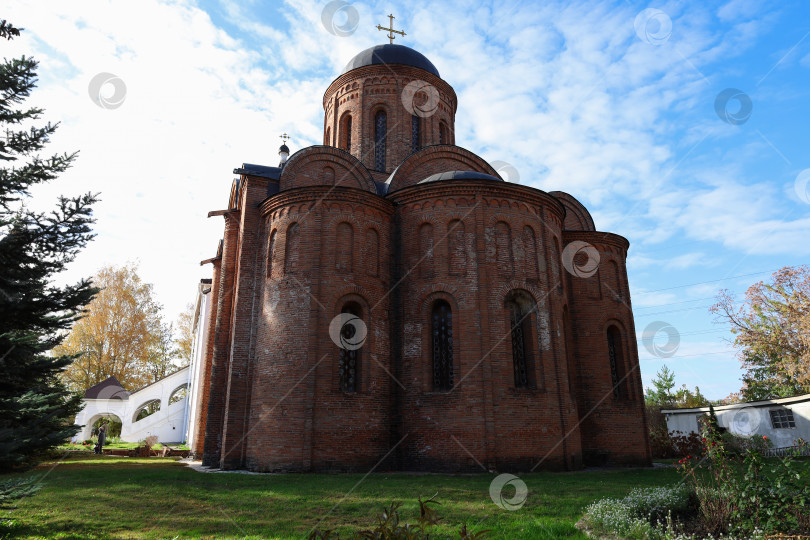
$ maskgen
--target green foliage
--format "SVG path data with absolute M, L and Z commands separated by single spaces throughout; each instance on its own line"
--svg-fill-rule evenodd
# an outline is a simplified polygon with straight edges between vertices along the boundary
M 24 204 L 31 186 L 52 180 L 71 166 L 77 154 L 64 154 L 43 158 L 38 155 L 58 126 L 48 123 L 43 126 L 21 127 L 39 119 L 42 109 L 19 107 L 35 87 L 37 62 L 29 58 L 24 57 L 0 62 L 0 123 L 4 128 L 5 136 L 0 145 L 0 221 L 0 370 L 3 374 L 3 383 L 0 387 L 0 470 L 30 465 L 38 455 L 71 437 L 79 428 L 69 423 L 81 407 L 81 396 L 70 394 L 57 376 L 75 359 L 69 355 L 52 355 L 48 353 L 61 342 L 63 334 L 82 314 L 82 309 L 97 292 L 86 279 L 64 287 L 52 286 L 54 276 L 64 270 L 91 238 L 91 205 L 96 202 L 96 196 L 88 194 L 73 198 L 60 197 L 54 210 L 49 213 L 32 212 Z M 9 39 L 18 34 L 13 27 L 3 22 L 0 33 Z
M 16 525 L 10 536 L 17 538 L 131 538 L 154 540 L 170 538 L 262 539 L 270 537 L 282 539 L 305 538 L 314 527 L 335 530 L 343 538 L 360 531 L 374 529 L 383 506 L 401 500 L 400 517 L 411 524 L 420 513 L 416 493 L 438 494 L 440 522 L 431 528 L 431 539 L 459 539 L 461 524 L 466 523 L 468 531 L 492 530 L 490 538 L 538 540 L 588 540 L 574 525 L 588 504 L 602 497 L 622 498 L 633 488 L 675 484 L 679 478 L 674 468 L 579 471 L 572 473 L 533 473 L 520 475 L 530 489 L 525 505 L 518 511 L 501 510 L 490 499 L 491 474 L 456 475 L 387 473 L 357 474 L 201 474 L 169 458 L 143 458 L 99 456 L 86 452 L 73 452 L 47 474 L 47 489 L 23 501 L 15 512 Z
M 672 391 L 675 386 L 675 374 L 664 364 L 656 375 L 652 382 L 653 387 L 648 389 L 644 399 L 648 404 L 652 404 L 660 406 L 668 406 L 674 404 L 674 395 Z
M 420 496 L 418 500 L 420 512 L 415 524 L 401 523 L 398 510 L 402 503 L 393 502 L 389 507 L 384 509 L 378 519 L 378 524 L 374 529 L 355 533 L 348 538 L 355 540 L 370 539 L 413 540 L 426 540 L 430 538 L 429 529 L 438 524 L 440 519 L 437 513 L 430 505 L 440 505 L 434 498 L 439 494 L 436 494 L 423 502 Z M 322 531 L 316 530 L 309 535 L 310 540 L 340 539 L 340 535 L 331 530 Z M 469 533 L 464 523 L 460 531 L 460 538 L 465 539 L 475 540 L 487 537 L 490 531 L 480 531 L 476 533 Z
M 645 404 L 652 406 L 657 406 L 661 408 L 669 408 L 684 407 L 689 408 L 709 405 L 709 401 L 700 391 L 699 387 L 695 387 L 694 391 L 689 390 L 684 384 L 676 392 L 674 389 L 676 385 L 675 380 L 675 373 L 664 364 L 652 381 L 652 388 L 648 388 L 645 395 Z
M 760 533 L 773 534 L 810 534 L 810 514 L 806 511 L 810 504 L 810 480 L 807 467 L 795 461 L 801 452 L 802 441 L 793 454 L 781 459 L 769 460 L 767 468 L 760 449 L 769 444 L 765 435 L 758 444 L 751 443 L 741 457 L 735 457 L 727 448 L 724 440 L 726 434 L 721 435 L 710 428 L 703 431 L 705 452 L 708 459 L 705 472 L 700 470 L 694 460 L 682 459 L 679 463 L 684 478 L 694 491 L 699 502 L 700 518 L 705 531 L 710 534 L 724 534 L 729 533 L 753 536 Z
M 0 508 L 5 510 L 17 508 L 13 503 L 25 497 L 31 496 L 39 490 L 42 486 L 32 477 L 20 478 L 5 481 L 0 484 Z
M 726 290 L 720 292 L 717 303 L 711 309 L 721 323 L 730 324 L 745 372 L 743 379 L 742 397 L 747 400 L 758 400 L 798 395 L 810 391 L 810 311 L 810 266 L 784 267 L 773 274 L 770 281 L 754 283 L 746 292 L 744 302 L 737 303 L 733 295 Z
M 795 448 L 792 454 L 785 458 L 773 461 L 767 468 L 759 451 L 753 450 L 746 453 L 744 460 L 745 472 L 738 486 L 737 503 L 733 516 L 739 531 L 746 532 L 757 528 L 769 533 L 786 533 L 797 534 L 810 532 L 810 516 L 807 511 L 810 506 L 810 476 L 805 468 L 800 467 L 794 458 L 800 455 L 800 448 Z

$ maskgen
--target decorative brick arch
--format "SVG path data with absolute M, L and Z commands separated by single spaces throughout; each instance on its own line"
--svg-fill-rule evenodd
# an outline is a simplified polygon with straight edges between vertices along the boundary
M 386 182 L 389 186 L 389 193 L 418 183 L 433 174 L 453 170 L 462 170 L 473 171 L 491 175 L 495 177 L 500 178 L 497 172 L 489 163 L 469 150 L 456 146 L 447 144 L 428 146 L 412 154 L 396 168 Z
M 281 191 L 308 186 L 325 185 L 333 185 L 360 189 L 376 194 L 376 188 L 372 176 L 359 160 L 349 153 L 341 149 L 329 146 L 309 146 L 297 152 L 290 157 L 284 167 L 279 182 Z M 335 178 L 331 184 L 324 179 L 323 174 L 324 167 L 331 167 L 335 172 Z

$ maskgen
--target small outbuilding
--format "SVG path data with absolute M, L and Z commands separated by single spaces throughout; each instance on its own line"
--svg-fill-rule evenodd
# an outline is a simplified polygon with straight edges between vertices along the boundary
M 797 439 L 810 440 L 810 393 L 793 397 L 758 401 L 714 407 L 719 426 L 736 435 L 743 436 L 766 436 L 772 441 L 775 448 L 785 448 L 795 446 Z M 699 419 L 710 414 L 710 407 L 662 410 L 670 433 L 678 431 L 685 434 L 699 431 Z

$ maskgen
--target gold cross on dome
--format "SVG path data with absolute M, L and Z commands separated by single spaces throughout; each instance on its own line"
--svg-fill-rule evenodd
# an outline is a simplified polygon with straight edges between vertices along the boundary
M 280 138 L 282 138 L 283 144 L 286 145 L 286 143 L 289 139 L 288 135 L 285 133 L 281 135 Z
M 391 14 L 389 14 L 389 27 L 385 28 L 378 24 L 376 28 L 379 30 L 389 31 L 387 36 L 390 40 L 390 44 L 393 44 L 395 38 L 394 34 L 399 34 L 404 37 L 407 34 L 403 31 L 395 30 L 393 28 L 393 20 L 395 17 Z

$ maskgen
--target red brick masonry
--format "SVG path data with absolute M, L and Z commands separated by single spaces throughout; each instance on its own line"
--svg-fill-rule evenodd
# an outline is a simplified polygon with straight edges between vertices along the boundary
M 353 70 L 333 81 L 325 95 L 324 146 L 307 147 L 291 156 L 278 180 L 243 174 L 230 193 L 234 212 L 225 215 L 225 236 L 214 276 L 212 329 L 204 360 L 206 382 L 198 448 L 206 465 L 267 471 L 362 471 L 390 469 L 451 471 L 577 469 L 586 464 L 651 465 L 625 259 L 629 242 L 613 233 L 597 232 L 585 207 L 565 192 L 548 193 L 520 184 L 483 179 L 418 183 L 431 175 L 454 170 L 499 174 L 475 153 L 453 145 L 457 99 L 450 85 L 432 74 L 411 66 L 370 65 Z M 329 323 L 348 303 L 357 307 L 369 333 L 359 353 L 358 386 L 354 393 L 339 388 L 339 349 L 329 336 Z M 433 386 L 431 316 L 435 301 L 445 300 L 452 308 L 454 385 L 451 391 L 439 391 Z M 420 120 L 420 150 L 412 153 L 412 114 L 402 105 L 402 88 L 417 79 L 436 87 L 440 99 L 434 113 Z M 510 313 L 505 303 L 512 297 L 527 307 L 526 348 L 528 387 L 515 388 Z M 590 277 L 576 277 L 560 262 L 564 248 L 572 241 L 588 242 L 600 253 L 598 271 Z M 386 170 L 375 172 L 374 117 L 382 109 L 387 112 Z M 608 329 L 616 336 L 615 375 L 620 381 L 615 393 L 608 346 Z M 351 147 L 344 151 L 342 125 L 345 114 L 351 114 Z

